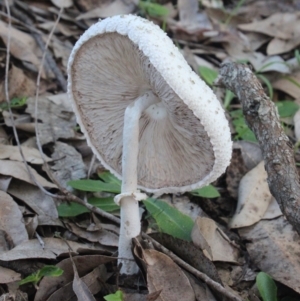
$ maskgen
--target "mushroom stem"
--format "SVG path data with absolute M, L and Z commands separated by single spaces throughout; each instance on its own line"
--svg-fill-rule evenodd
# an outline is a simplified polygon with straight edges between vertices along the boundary
M 139 206 L 138 201 L 141 199 L 137 197 L 138 193 L 137 188 L 137 168 L 139 149 L 139 120 L 143 111 L 151 105 L 160 101 L 152 92 L 148 91 L 144 95 L 140 97 L 126 108 L 124 117 L 123 140 L 122 173 L 122 185 L 120 198 L 121 214 L 121 220 L 119 244 L 119 261 L 122 265 L 120 273 L 123 274 L 132 275 L 137 273 L 138 269 L 131 251 L 132 239 L 133 238 L 140 234 L 141 227 L 140 222 Z

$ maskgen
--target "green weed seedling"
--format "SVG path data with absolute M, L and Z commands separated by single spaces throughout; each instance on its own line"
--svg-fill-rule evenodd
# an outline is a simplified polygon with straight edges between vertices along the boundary
M 12 98 L 10 102 L 10 107 L 13 109 L 22 107 L 26 104 L 27 100 L 27 98 L 25 97 L 22 97 L 18 98 Z M 0 104 L 0 111 L 3 111 L 8 110 L 9 106 L 7 102 L 4 102 Z
M 104 299 L 107 301 L 123 301 L 124 299 L 122 291 L 118 290 L 118 291 L 115 292 L 117 293 L 106 295 L 108 296 L 104 296 Z
M 57 277 L 62 275 L 64 271 L 56 266 L 46 265 L 41 269 L 34 273 L 28 276 L 19 282 L 19 285 L 28 284 L 26 283 L 31 283 L 35 286 L 37 286 L 37 284 L 42 278 L 46 276 L 51 277 Z

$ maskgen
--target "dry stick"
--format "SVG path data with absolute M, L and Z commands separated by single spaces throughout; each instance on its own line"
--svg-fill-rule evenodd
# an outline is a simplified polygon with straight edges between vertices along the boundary
M 55 77 L 58 81 L 59 85 L 64 92 L 68 91 L 67 90 L 67 82 L 63 74 L 57 65 L 51 53 L 48 49 L 48 46 L 46 46 L 42 38 L 40 32 L 39 34 L 36 30 L 32 30 L 33 27 L 34 29 L 34 25 L 31 19 L 25 14 L 20 12 L 16 7 L 12 7 L 12 13 L 18 18 L 28 25 L 32 35 L 39 47 L 42 51 L 44 53 L 46 53 L 46 61 L 55 76 Z M 59 15 L 57 19 L 61 18 L 60 17 Z M 61 12 L 59 12 L 60 16 Z
M 265 93 L 260 82 L 250 69 L 245 65 L 230 62 L 222 64 L 220 70 L 219 75 L 215 84 L 224 86 L 236 94 L 242 104 L 244 116 L 250 128 L 254 133 L 262 150 L 264 161 L 266 172 L 267 170 L 269 188 L 272 194 L 278 202 L 283 213 L 291 224 L 295 227 L 296 231 L 300 234 L 300 186 L 298 173 L 295 164 L 293 147 L 281 126 L 277 110 L 274 104 Z
M 186 270 L 204 282 L 209 286 L 218 292 L 234 301 L 243 301 L 240 297 L 227 290 L 220 284 L 216 282 L 210 278 L 205 274 L 199 271 L 193 267 L 188 264 L 172 252 L 159 243 L 151 237 L 144 233 L 142 233 L 142 237 L 145 239 L 150 240 L 151 242 L 157 249 L 165 254 L 170 257 L 173 261 Z

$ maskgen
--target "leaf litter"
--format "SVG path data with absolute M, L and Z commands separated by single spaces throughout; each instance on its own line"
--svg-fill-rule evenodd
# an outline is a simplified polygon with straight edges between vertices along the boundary
M 285 110 L 286 117 L 282 120 L 291 141 L 299 141 L 299 115 L 293 107 L 289 112 L 287 100 L 299 104 L 299 54 L 296 49 L 300 44 L 298 1 L 269 5 L 267 1 L 246 1 L 240 5 L 220 0 L 193 1 L 153 1 L 150 7 L 148 1 L 88 0 L 48 1 L 43 2 L 13 1 L 10 37 L 11 62 L 8 74 L 9 85 L 8 90 L 14 122 L 21 142 L 19 147 L 13 135 L 11 118 L 5 99 L 5 82 L 3 76 L 0 83 L 0 106 L 2 122 L 0 129 L 0 190 L 2 206 L 0 224 L 0 285 L 3 292 L 11 292 L 5 284 L 14 285 L 28 275 L 14 266 L 13 262 L 22 267 L 25 262 L 43 264 L 43 260 L 51 260 L 65 271 L 60 277 L 45 277 L 38 285 L 40 289 L 26 296 L 27 300 L 73 300 L 77 294 L 78 300 L 93 300 L 121 289 L 126 300 L 219 300 L 220 296 L 213 286 L 208 286 L 181 268 L 167 255 L 150 246 L 138 248 L 138 261 L 143 268 L 144 279 L 139 283 L 141 291 L 133 293 L 114 276 L 117 271 L 115 259 L 119 228 L 117 224 L 89 211 L 84 205 L 86 201 L 118 216 L 119 212 L 111 202 L 120 185 L 112 177 L 101 180 L 105 189 L 92 190 L 102 171 L 92 169 L 91 182 L 83 182 L 73 189 L 70 181 L 87 178 L 90 152 L 77 126 L 74 114 L 57 74 L 57 69 L 65 75 L 70 51 L 81 33 L 98 19 L 117 14 L 136 13 L 153 20 L 171 35 L 194 70 L 209 84 L 213 83 L 212 74 L 218 74 L 219 63 L 227 59 L 243 61 L 251 65 L 280 110 Z M 288 292 L 279 292 L 288 296 L 300 293 L 298 281 L 299 236 L 283 217 L 278 205 L 268 188 L 260 150 L 238 112 L 240 105 L 234 97 L 223 102 L 229 114 L 236 110 L 232 130 L 235 143 L 232 162 L 225 176 L 214 183 L 213 191 L 209 190 L 178 195 L 169 195 L 153 202 L 145 201 L 142 219 L 145 231 L 192 266 L 206 274 L 217 283 L 223 283 L 228 290 L 232 289 L 244 298 L 250 298 L 256 273 L 262 271 L 268 273 L 273 279 L 289 288 Z M 48 51 L 54 60 L 47 59 L 41 71 L 41 82 L 36 82 L 46 40 L 62 7 L 61 18 L 52 37 Z M 0 35 L 3 47 L 7 47 L 8 19 L 4 14 L 0 23 Z M 63 200 L 58 184 L 83 200 L 81 204 Z M 72 250 L 74 266 L 69 257 L 69 246 L 57 234 L 67 240 Z M 35 93 L 38 86 L 39 91 L 37 112 L 35 108 Z M 35 121 L 37 121 L 39 140 L 35 139 Z M 0 57 L 2 70 L 5 66 L 4 52 Z M 215 90 L 223 101 L 226 93 Z M 49 190 L 43 192 L 35 182 Z M 27 167 L 19 151 L 21 146 Z M 246 258 L 242 250 L 246 250 L 250 258 Z M 44 155 L 38 150 L 39 143 Z M 296 144 L 295 153 L 299 156 Z

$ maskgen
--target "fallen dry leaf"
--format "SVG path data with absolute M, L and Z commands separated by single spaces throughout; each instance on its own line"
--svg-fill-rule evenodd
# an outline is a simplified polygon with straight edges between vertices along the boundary
M 19 199 L 32 209 L 37 215 L 39 225 L 44 225 L 63 226 L 62 222 L 58 218 L 58 213 L 56 208 L 56 204 L 51 196 L 47 195 L 37 187 L 27 183 L 14 179 L 10 185 L 8 191 L 8 193 Z
M 116 15 L 129 14 L 133 12 L 138 2 L 137 0 L 121 1 L 123 0 L 115 0 L 112 2 L 104 2 L 102 3 L 92 10 L 85 13 L 79 15 L 76 19 L 77 20 L 84 20 L 94 18 L 103 18 L 110 17 Z
M 56 6 L 60 8 L 68 8 L 72 6 L 73 5 L 73 1 L 71 0 L 51 0 L 52 3 Z
M 10 195 L 2 191 L 0 191 L 1 208 L 0 213 L 0 229 L 6 232 L 6 233 L 13 242 L 14 246 L 17 246 L 24 242 L 28 241 L 28 234 L 24 223 L 22 214 L 17 204 Z
M 86 284 L 84 282 L 79 276 L 75 265 L 73 265 L 74 271 L 74 278 L 72 288 L 75 293 L 78 300 L 79 301 L 96 301 L 96 300 Z
M 45 159 L 46 163 L 52 161 L 52 159 L 45 155 L 42 157 L 38 149 L 22 146 L 21 146 L 24 156 L 27 162 L 33 164 L 43 164 Z M 23 162 L 23 160 L 19 150 L 19 146 L 5 145 L 0 145 L 0 159 L 9 159 L 15 161 L 19 161 Z
M 75 131 L 76 123 L 75 116 L 72 110 L 68 109 L 65 107 L 54 104 L 46 95 L 39 97 L 38 102 L 38 114 L 37 118 L 43 122 L 38 124 L 38 128 L 39 138 L 42 145 L 46 144 L 50 142 L 56 142 L 57 139 L 62 138 L 64 139 L 75 138 Z M 36 118 L 35 105 L 35 98 L 28 98 L 27 103 L 27 107 L 26 112 L 30 114 L 32 118 Z
M 64 270 L 64 272 L 61 276 L 57 277 L 49 277 L 43 278 L 39 285 L 40 289 L 38 290 L 36 295 L 34 301 L 43 301 L 48 299 L 52 293 L 53 293 L 59 288 L 63 287 L 69 283 L 73 281 L 74 276 L 74 272 L 70 258 L 67 258 L 58 263 L 56 266 Z M 77 256 L 73 258 L 77 268 L 79 276 L 82 277 L 91 271 L 98 266 L 100 266 L 108 262 L 115 260 L 115 258 L 101 255 L 86 255 L 84 256 Z
M 253 22 L 249 24 L 242 24 L 238 26 L 241 29 L 247 31 L 252 31 L 266 34 L 275 38 L 268 44 L 267 50 L 267 54 L 270 55 L 282 53 L 292 50 L 300 44 L 300 26 L 299 13 L 277 13 L 272 15 L 268 18 L 261 21 Z
M 239 252 L 237 248 L 233 244 L 228 237 L 217 225 L 212 219 L 205 217 L 198 217 L 195 223 L 192 233 L 192 239 L 194 244 L 198 246 L 197 234 L 201 233 L 208 245 L 211 252 L 213 262 L 214 261 L 218 261 L 238 263 L 238 258 Z M 207 254 L 204 252 L 205 256 Z M 207 257 L 210 258 L 210 256 Z
M 35 66 L 36 71 L 39 69 L 41 61 L 40 57 L 41 57 L 42 53 L 32 36 L 22 31 L 15 29 L 13 26 L 10 31 L 10 51 L 12 55 L 24 62 L 29 62 Z M 8 32 L 8 25 L 2 21 L 0 21 L 0 35 L 5 44 L 7 44 Z
M 243 239 L 247 241 L 246 246 L 252 262 L 261 270 L 269 274 L 275 280 L 284 284 L 299 293 L 300 293 L 300 286 L 299 279 L 300 269 L 299 254 L 300 238 L 291 225 L 286 221 L 284 217 L 280 217 L 273 220 L 262 221 L 250 227 L 244 228 L 239 230 L 239 233 Z
M 36 86 L 35 81 L 25 74 L 23 70 L 13 65 L 12 65 L 8 72 L 9 92 L 9 98 L 11 99 L 15 97 L 28 97 L 33 96 L 36 90 Z M 5 81 L 1 81 L 0 86 L 0 102 L 1 102 L 6 100 L 5 91 Z
M 74 147 L 65 143 L 56 141 L 54 145 L 54 151 L 52 155 L 53 162 L 50 166 L 54 178 L 59 182 L 62 187 L 70 189 L 70 188 L 67 184 L 68 181 L 81 179 L 86 177 L 86 170 L 85 165 L 83 162 L 81 154 L 78 153 Z
M 273 88 L 280 90 L 284 92 L 289 95 L 290 95 L 296 99 L 299 98 L 300 92 L 300 85 L 299 87 L 300 79 L 300 71 L 298 71 L 292 74 L 281 78 L 273 83 Z
M 25 165 L 23 162 L 4 160 L 0 160 L 0 174 L 3 175 L 10 176 L 17 179 L 24 181 L 31 184 L 36 185 L 29 175 Z M 29 169 L 33 175 L 35 179 L 41 186 L 49 188 L 56 188 L 58 187 L 54 184 L 48 181 L 38 174 L 32 167 L 28 166 Z
M 176 300 L 195 301 L 195 295 L 190 283 L 188 279 L 182 270 L 166 255 L 155 250 L 143 250 L 143 258 L 147 267 L 147 275 L 148 289 L 150 294 L 161 290 L 159 297 L 155 300 L 159 301 L 168 300 Z
M 118 245 L 118 239 L 119 241 L 118 235 L 115 234 L 109 231 L 103 229 L 96 231 L 89 231 L 81 228 L 72 223 L 68 223 L 66 224 L 68 228 L 68 229 L 76 235 L 82 238 L 86 239 L 91 242 L 98 242 L 102 245 L 117 247 Z
M 4 284 L 21 280 L 21 274 L 18 273 L 10 269 L 0 266 L 0 284 Z
M 236 212 L 229 224 L 229 228 L 238 228 L 252 225 L 260 220 L 264 215 L 267 209 L 273 198 L 269 190 L 267 179 L 267 174 L 264 167 L 264 163 L 263 161 L 245 175 L 242 179 L 239 186 L 238 201 Z
M 103 287 L 103 283 L 104 284 L 107 277 L 106 272 L 106 270 L 104 265 L 100 265 L 99 267 L 93 268 L 95 269 L 91 272 L 82 277 L 81 279 L 88 287 L 93 295 L 97 294 Z M 66 301 L 71 300 L 76 297 L 73 288 L 72 289 L 73 282 L 70 282 L 59 289 L 52 294 L 47 300 L 48 301 L 53 301 L 62 300 Z M 44 289 L 40 286 L 39 287 L 40 289 Z
M 42 246 L 39 240 L 35 239 L 23 242 L 16 247 L 11 250 L 4 252 L 0 254 L 0 260 L 6 261 L 10 261 L 24 259 L 35 259 L 39 258 L 50 259 L 55 259 L 59 256 L 66 255 L 69 253 L 69 248 L 65 242 L 61 239 L 55 238 L 43 238 L 44 246 Z M 87 243 L 83 244 L 71 241 L 68 241 L 68 243 L 72 249 L 73 252 L 81 253 L 85 252 L 89 252 L 102 253 L 107 251 L 100 247 L 90 247 Z

